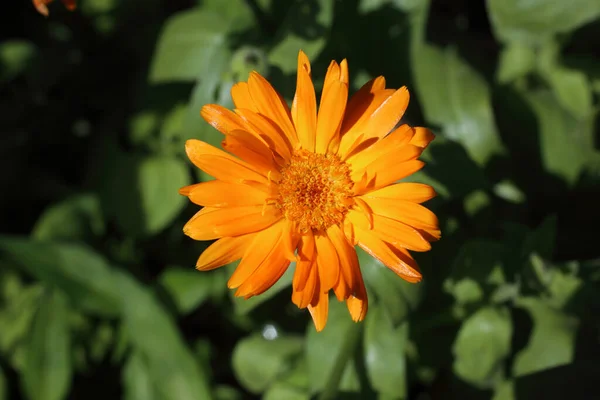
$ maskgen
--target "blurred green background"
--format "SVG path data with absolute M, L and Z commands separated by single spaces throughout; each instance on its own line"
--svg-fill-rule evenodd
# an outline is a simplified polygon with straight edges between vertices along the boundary
M 123 399 L 130 400 L 249 399 L 286 400 L 331 399 L 600 399 L 600 212 L 600 107 L 600 1 L 596 0 L 207 0 L 78 0 L 78 10 L 69 14 L 58 1 L 51 5 L 49 19 L 38 15 L 29 0 L 3 1 L 0 11 L 0 228 L 0 400 Z M 217 145 L 222 137 L 198 116 L 201 105 L 215 102 L 230 107 L 229 87 L 255 69 L 267 76 L 289 101 L 294 93 L 297 50 L 308 52 L 318 88 L 331 59 L 349 58 L 352 92 L 373 76 L 384 74 L 390 87 L 408 86 L 413 97 L 404 121 L 432 128 L 438 136 L 426 153 L 427 167 L 409 179 L 434 185 L 440 196 L 427 204 L 440 216 L 443 237 L 429 253 L 417 255 L 425 281 L 409 285 L 363 253 L 359 253 L 371 301 L 366 322 L 354 325 L 343 305 L 333 301 L 326 330 L 317 335 L 307 312 L 298 310 L 290 301 L 292 268 L 268 293 L 248 301 L 234 299 L 225 284 L 233 266 L 202 274 L 193 267 L 205 245 L 183 236 L 182 225 L 198 208 L 176 193 L 179 187 L 205 179 L 184 157 L 184 140 L 195 137 Z

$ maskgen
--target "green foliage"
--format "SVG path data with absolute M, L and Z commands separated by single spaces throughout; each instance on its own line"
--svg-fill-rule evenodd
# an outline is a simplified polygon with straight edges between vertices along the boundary
M 600 256 L 597 239 L 600 169 L 600 58 L 600 3 L 596 0 L 488 0 L 484 2 L 445 2 L 422 0 L 199 0 L 195 2 L 80 0 L 73 14 L 54 1 L 47 20 L 36 14 L 30 2 L 7 2 L 0 16 L 7 37 L 0 42 L 1 195 L 0 276 L 0 399 L 55 400 L 74 398 L 265 400 L 457 398 L 465 399 L 600 398 L 597 381 L 600 358 Z M 290 301 L 295 262 L 265 294 L 246 300 L 234 297 L 226 284 L 237 263 L 207 273 L 194 270 L 196 259 L 209 243 L 198 243 L 183 235 L 182 226 L 199 210 L 177 191 L 184 186 L 212 178 L 191 165 L 185 156 L 185 141 L 194 138 L 219 146 L 224 136 L 200 118 L 202 105 L 216 103 L 232 109 L 231 87 L 255 69 L 269 79 L 288 102 L 295 95 L 297 55 L 302 48 L 312 61 L 312 77 L 319 90 L 330 60 L 348 58 L 352 93 L 370 78 L 384 74 L 389 88 L 408 87 L 412 98 L 403 121 L 432 128 L 437 137 L 422 156 L 427 166 L 404 180 L 431 184 L 440 195 L 425 205 L 438 215 L 443 237 L 429 252 L 416 255 L 424 281 L 410 285 L 363 251 L 357 249 L 370 307 L 364 322 L 353 323 L 346 306 L 331 296 L 327 328 L 317 333 L 306 310 L 298 310 Z

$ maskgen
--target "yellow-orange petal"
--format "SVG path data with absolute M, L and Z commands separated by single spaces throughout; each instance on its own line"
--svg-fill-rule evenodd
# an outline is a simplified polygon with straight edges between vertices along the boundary
M 390 170 L 398 169 L 406 162 L 417 159 L 422 153 L 423 149 L 419 147 L 408 144 L 397 148 L 392 148 L 385 152 L 380 153 L 379 155 L 371 154 L 372 158 L 368 159 L 356 159 L 350 162 L 349 163 L 352 169 L 352 178 L 355 182 L 359 180 L 366 171 L 370 175 L 377 175 L 382 172 L 386 172 Z
M 331 62 L 326 74 L 319 109 L 317 120 L 316 141 L 316 152 L 322 154 L 326 153 L 329 145 L 332 140 L 336 142 L 336 148 L 339 141 L 339 134 L 346 107 L 348 92 L 348 80 L 347 63 L 344 59 L 342 63 L 343 68 L 334 61 Z
M 200 112 L 203 119 L 220 132 L 226 135 L 235 130 L 246 130 L 247 127 L 244 121 L 234 112 L 217 104 L 209 104 L 203 106 Z
M 318 268 L 316 263 L 314 260 L 310 260 L 301 268 L 305 268 L 305 272 L 298 272 L 298 265 L 297 263 L 294 278 L 296 278 L 296 273 L 300 273 L 307 276 L 306 277 L 303 282 L 302 288 L 293 287 L 292 298 L 292 302 L 297 305 L 298 308 L 307 308 L 314 297 L 318 284 Z
M 259 113 L 274 121 L 282 130 L 286 135 L 293 147 L 299 142 L 291 118 L 291 113 L 286 103 L 266 79 L 256 72 L 254 70 L 250 75 L 248 82 L 250 94 L 257 108 Z
M 317 250 L 317 262 L 320 285 L 320 291 L 329 292 L 335 285 L 337 283 L 340 271 L 339 259 L 337 254 L 336 249 L 329 238 L 326 234 L 315 235 L 315 242 Z
M 405 124 L 396 129 L 383 139 L 373 138 L 365 139 L 364 135 L 360 135 L 361 140 L 350 147 L 347 154 L 341 155 L 345 161 L 353 164 L 354 168 L 359 168 L 364 166 L 377 159 L 381 154 L 385 154 L 393 149 L 398 149 L 409 143 L 414 134 L 414 130 L 409 126 Z
M 359 270 L 359 264 L 356 252 L 354 248 L 349 241 L 340 227 L 336 225 L 332 225 L 327 231 L 327 234 L 335 248 L 339 258 L 341 272 L 344 284 L 337 288 L 336 295 L 338 295 L 338 290 L 344 290 L 345 286 L 352 292 L 355 285 L 356 278 L 356 271 Z M 343 298 L 348 297 L 340 293 Z
M 211 240 L 223 237 L 232 236 L 237 236 L 265 229 L 281 219 L 281 214 L 278 209 L 271 205 L 256 205 L 252 206 L 217 208 L 206 207 L 194 216 L 183 228 L 185 234 L 196 240 Z
M 394 254 L 414 271 L 418 272 L 418 276 L 401 276 L 402 278 L 412 283 L 416 283 L 421 281 L 421 273 L 418 265 L 408 250 L 404 248 L 390 243 L 386 243 L 386 244 Z
M 326 324 L 328 317 L 329 294 L 318 288 L 315 291 L 314 297 L 312 301 L 308 306 L 308 309 L 310 313 L 314 323 L 317 333 L 323 330 Z
M 365 317 L 368 310 L 368 298 L 365 286 L 360 269 L 357 269 L 355 273 L 356 273 L 356 282 L 353 294 L 348 297 L 346 304 L 352 319 L 356 322 L 362 321 Z
M 308 231 L 305 235 L 301 236 L 298 247 L 296 265 L 296 269 L 294 275 L 292 284 L 293 284 L 294 291 L 299 291 L 303 290 L 310 273 L 312 265 L 316 259 L 316 250 L 315 239 L 312 231 Z M 309 299 L 312 299 L 312 293 Z
M 428 129 L 423 127 L 414 127 L 414 136 L 410 139 L 410 144 L 420 147 L 424 149 L 435 139 L 435 135 Z
M 298 57 L 297 78 L 296 91 L 292 106 L 291 114 L 299 141 L 303 148 L 312 152 L 315 147 L 315 135 L 317 123 L 317 113 L 316 96 L 313 83 L 311 77 L 311 69 L 310 62 L 304 52 L 300 51 Z
M 412 174 L 422 169 L 425 164 L 421 161 L 416 159 L 401 163 L 393 168 L 383 169 L 369 174 L 365 174 L 366 177 L 357 182 L 354 187 L 353 190 L 356 195 L 360 195 L 368 192 L 373 191 L 391 184 Z
M 237 288 L 241 286 L 271 254 L 281 241 L 281 237 L 283 233 L 284 225 L 284 221 L 280 221 L 258 232 L 257 232 L 250 246 L 244 254 L 240 263 L 230 278 L 227 284 L 229 288 Z
M 387 186 L 383 188 L 369 192 L 363 195 L 364 198 L 376 198 L 393 199 L 413 202 L 418 203 L 422 203 L 435 197 L 437 194 L 431 186 L 425 184 L 408 182 L 404 182 Z
M 247 82 L 240 82 L 233 85 L 231 89 L 231 94 L 233 102 L 236 108 L 241 109 L 247 109 L 253 112 L 258 112 L 258 109 L 255 103 L 250 94 L 249 86 Z
M 194 185 L 189 191 L 187 195 L 192 202 L 199 205 L 218 208 L 227 207 L 258 205 L 264 205 L 269 194 L 267 186 L 263 186 L 264 190 L 261 190 L 260 186 L 251 186 L 231 183 L 218 180 L 214 180 Z
M 210 175 L 220 180 L 233 183 L 243 183 L 247 181 L 253 181 L 268 184 L 267 177 L 255 171 L 253 167 L 247 163 L 234 157 L 229 154 L 206 143 L 195 139 L 186 140 L 186 152 L 192 163 Z
M 372 232 L 355 226 L 355 233 L 359 246 L 373 257 L 379 260 L 387 267 L 404 279 L 410 282 L 417 282 L 421 280 L 422 276 L 418 270 L 417 270 L 403 259 L 399 258 L 396 254 L 384 241 L 379 238 Z
M 203 251 L 196 264 L 196 268 L 201 271 L 206 271 L 214 269 L 235 261 L 241 258 L 247 250 L 254 239 L 257 233 L 252 233 L 235 237 L 228 237 L 222 238 L 216 241 Z
M 270 149 L 284 159 L 288 161 L 291 157 L 292 148 L 291 144 L 283 131 L 272 121 L 265 117 L 250 110 L 244 109 L 236 109 L 235 112 L 248 123 L 249 128 L 263 139 L 268 145 Z
M 373 213 L 389 218 L 397 220 L 413 227 L 425 230 L 438 230 L 439 223 L 436 215 L 425 207 L 419 204 L 412 202 L 395 199 L 368 197 L 360 196 L 366 202 Z
M 354 94 L 350 98 L 348 102 L 344 119 L 341 130 L 342 134 L 346 133 L 351 127 L 355 125 L 368 108 L 373 102 L 375 97 L 375 93 L 382 92 L 385 88 L 386 82 L 384 76 L 380 76 L 369 81 L 365 84 Z M 392 94 L 394 90 L 389 90 L 388 95 Z
M 264 142 L 249 132 L 240 130 L 235 130 L 222 141 L 222 147 L 230 153 L 233 154 L 253 167 L 255 171 L 259 172 L 261 175 L 269 177 L 270 180 L 278 181 L 281 177 L 279 173 L 279 166 L 275 159 L 273 154 Z

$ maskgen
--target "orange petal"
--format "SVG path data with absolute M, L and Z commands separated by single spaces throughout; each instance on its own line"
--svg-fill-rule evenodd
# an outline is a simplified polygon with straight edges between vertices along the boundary
M 197 270 L 206 271 L 211 270 L 233 262 L 241 258 L 247 250 L 254 239 L 256 233 L 249 234 L 236 237 L 228 237 L 222 238 L 216 241 L 203 251 L 198 260 L 196 266 Z
M 348 82 L 342 80 L 342 74 L 340 66 L 334 61 L 332 61 L 327 72 L 323 88 L 317 121 L 316 142 L 316 152 L 322 154 L 326 153 L 329 145 L 332 140 L 339 142 L 339 133 L 346 106 L 348 94 Z M 347 62 L 345 76 L 347 79 Z
M 312 260 L 305 264 L 302 268 L 305 268 L 306 272 L 301 272 L 302 275 L 306 274 L 306 278 L 301 289 L 296 288 L 296 286 L 293 286 L 292 301 L 299 308 L 305 308 L 309 305 L 313 298 L 318 284 L 318 268 L 316 263 Z M 293 278 L 296 279 L 296 272 Z
M 308 305 L 308 309 L 310 313 L 314 323 L 317 333 L 323 330 L 326 324 L 328 316 L 329 294 L 324 292 L 321 290 L 315 290 L 314 298 L 310 305 Z
M 43 15 L 47 17 L 49 15 L 49 11 L 47 5 L 48 4 L 52 2 L 54 0 L 33 0 L 33 3 L 38 12 Z
M 267 228 L 255 234 L 254 239 L 242 258 L 240 263 L 230 278 L 227 284 L 229 288 L 239 288 L 273 252 L 277 245 L 280 241 L 284 226 L 284 220 L 278 223 L 274 224 Z
M 201 206 L 216 207 L 227 207 L 257 205 L 264 205 L 268 196 L 268 188 L 264 186 L 265 191 L 253 186 L 235 184 L 217 180 L 213 180 L 191 186 L 187 195 L 192 202 Z
M 315 135 L 317 123 L 317 114 L 316 97 L 313 83 L 311 77 L 311 67 L 308 58 L 304 52 L 300 51 L 298 57 L 297 78 L 296 91 L 292 106 L 291 114 L 300 143 L 305 150 L 314 151 L 315 145 Z
M 352 292 L 355 285 L 355 274 L 358 269 L 359 271 L 359 264 L 356 251 L 340 228 L 336 225 L 332 225 L 326 232 L 335 248 L 338 255 L 341 272 L 346 287 Z M 337 290 L 342 290 L 345 288 L 341 285 Z M 343 295 L 343 298 L 347 298 L 347 295 Z M 338 293 L 336 290 L 336 296 Z
M 419 183 L 407 183 L 399 183 L 366 193 L 366 194 L 361 197 L 368 198 L 380 198 L 402 200 L 418 203 L 422 203 L 435 197 L 437 194 L 431 186 Z
M 311 267 L 316 259 L 316 252 L 315 239 L 311 230 L 307 234 L 301 237 L 299 242 L 295 274 L 294 272 L 293 285 L 294 290 L 302 291 L 308 279 Z M 310 298 L 312 299 L 312 294 Z
M 268 205 L 256 205 L 249 206 L 218 208 L 205 207 L 190 220 L 183 228 L 185 234 L 196 240 L 211 240 L 223 237 L 232 236 L 237 236 L 265 229 L 281 219 L 281 214 L 274 206 Z
M 426 148 L 429 144 L 429 143 L 435 139 L 435 136 L 429 129 L 421 127 L 413 127 L 415 132 L 413 137 L 410 141 L 411 144 L 422 148 Z
M 268 179 L 263 175 L 255 171 L 253 167 L 247 163 L 234 157 L 229 154 L 206 143 L 195 139 L 186 140 L 186 152 L 190 160 L 199 168 L 208 174 L 220 180 L 233 183 L 243 183 L 247 181 L 253 181 L 268 184 Z
M 374 101 L 375 93 L 379 93 L 385 90 L 385 79 L 382 75 L 371 80 L 364 85 L 353 95 L 350 98 L 347 105 L 346 114 L 343 123 L 341 132 L 344 134 L 358 122 L 365 112 Z M 394 90 L 389 90 L 388 96 L 392 94 Z M 376 106 L 372 106 L 373 110 Z
M 352 163 L 355 168 L 358 168 L 376 160 L 379 155 L 384 154 L 395 148 L 399 148 L 409 143 L 414 134 L 414 130 L 408 125 L 404 124 L 399 127 L 382 139 L 375 138 L 365 139 L 364 135 L 360 135 L 361 139 L 359 143 L 353 145 L 345 155 L 340 154 L 347 162 Z
M 427 230 L 438 230 L 439 226 L 438 220 L 435 214 L 425 207 L 416 203 L 395 199 L 362 197 L 374 213 L 385 217 L 397 220 L 416 228 Z
M 346 300 L 346 304 L 353 321 L 358 322 L 364 320 L 368 309 L 368 298 L 366 290 L 360 269 L 357 269 L 356 272 L 357 282 L 354 288 L 353 294 Z
M 278 125 L 286 135 L 293 147 L 299 142 L 291 118 L 290 111 L 286 103 L 282 100 L 280 96 L 265 78 L 254 71 L 250 75 L 248 83 L 251 96 L 255 103 L 259 113 L 270 119 Z
M 247 82 L 240 82 L 233 85 L 231 89 L 231 93 L 232 99 L 236 108 L 241 109 L 246 109 L 250 110 L 254 112 L 258 112 L 258 109 L 252 98 L 250 94 L 249 86 Z
M 249 132 L 241 130 L 233 130 L 222 143 L 223 148 L 246 162 L 262 175 L 269 177 L 269 180 L 280 181 L 279 167 L 275 160 L 272 152 L 264 142 Z
M 354 227 L 369 231 L 381 239 L 389 243 L 395 244 L 413 251 L 427 251 L 431 249 L 431 244 L 414 228 L 398 221 L 385 217 L 376 214 L 372 214 L 373 229 L 370 229 L 369 222 L 363 214 L 355 210 L 351 210 L 346 217 L 353 223 Z
M 334 287 L 338 280 L 340 271 L 339 260 L 336 250 L 329 237 L 325 234 L 315 236 L 315 242 L 317 250 L 317 263 L 319 275 L 320 287 L 321 291 L 328 292 Z
M 211 125 L 220 132 L 227 135 L 234 130 L 246 130 L 247 128 L 243 120 L 234 112 L 217 104 L 209 104 L 203 106 L 200 112 L 201 116 Z
M 417 159 L 421 154 L 423 149 L 419 147 L 408 144 L 403 146 L 390 148 L 387 152 L 383 152 L 378 155 L 376 154 L 371 154 L 371 159 L 356 159 L 350 162 L 349 163 L 352 169 L 352 174 L 351 176 L 354 181 L 358 181 L 362 175 L 366 172 L 370 175 L 378 175 L 379 173 L 395 169 L 399 169 L 403 163 Z
M 377 172 L 371 172 L 367 179 L 363 179 L 355 184 L 353 189 L 355 194 L 360 195 L 389 185 L 414 173 L 422 169 L 425 164 L 422 161 L 414 159 L 400 164 L 390 168 L 380 170 Z
M 63 3 L 68 10 L 72 11 L 76 9 L 76 1 L 74 0 L 62 0 Z
M 384 241 L 380 239 L 373 233 L 355 226 L 355 234 L 357 238 L 359 246 L 373 257 L 377 259 L 402 278 L 410 282 L 416 282 L 421 280 L 422 276 L 418 270 L 397 255 Z
M 271 150 L 280 156 L 284 159 L 289 160 L 291 156 L 292 147 L 287 137 L 279 127 L 266 117 L 246 109 L 236 109 L 235 112 L 247 122 L 248 126 L 266 142 Z

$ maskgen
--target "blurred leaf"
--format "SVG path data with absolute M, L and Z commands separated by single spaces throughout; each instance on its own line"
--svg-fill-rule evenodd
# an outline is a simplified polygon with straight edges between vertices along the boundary
M 574 116 L 582 119 L 592 116 L 593 110 L 593 103 L 591 85 L 585 74 L 579 71 L 560 67 L 558 67 L 551 70 L 546 77 L 549 81 L 558 101 L 562 107 L 570 112 Z
M 26 358 L 21 381 L 24 391 L 30 400 L 60 400 L 65 398 L 70 386 L 72 373 L 70 350 L 70 334 L 68 324 L 68 313 L 66 300 L 59 291 L 53 290 L 44 296 L 33 322 L 26 350 Z
M 2 367 L 0 367 L 0 400 L 6 400 L 8 399 L 7 394 L 7 385 L 5 376 Z
M 226 288 L 226 281 L 223 274 L 217 272 L 203 273 L 194 269 L 187 269 L 176 267 L 171 267 L 164 270 L 159 279 L 160 283 L 167 291 L 175 303 L 180 314 L 187 314 L 199 306 L 206 300 L 216 292 L 223 292 Z
M 459 57 L 455 50 L 449 48 L 445 50 L 425 44 L 415 44 L 412 53 L 412 62 L 418 98 L 423 107 L 424 114 L 428 122 L 442 127 L 443 134 L 450 139 L 457 141 L 464 145 L 471 157 L 480 165 L 485 164 L 491 156 L 502 152 L 502 147 L 497 131 L 492 111 L 489 87 L 486 82 L 475 70 Z
M 11 80 L 32 66 L 38 54 L 38 50 L 33 43 L 23 40 L 15 39 L 13 40 L 7 40 L 0 43 L 0 82 L 5 82 Z
M 453 346 L 453 352 L 455 356 L 454 371 L 459 377 L 472 384 L 481 387 L 489 387 L 494 376 L 501 369 L 503 360 L 509 355 L 512 331 L 512 325 L 509 312 L 504 308 L 495 308 L 487 307 L 479 310 L 464 322 Z
M 255 335 L 245 338 L 238 342 L 233 353 L 232 360 L 232 365 L 236 377 L 245 388 L 251 392 L 257 394 L 264 391 L 280 376 L 290 369 L 292 360 L 302 353 L 304 342 L 301 337 L 286 336 L 278 337 L 272 340 L 268 340 L 259 335 Z
M 286 75 L 295 73 L 297 66 L 297 53 L 301 48 L 311 60 L 316 59 L 324 47 L 333 18 L 334 0 L 317 0 L 309 1 L 293 0 L 292 4 L 288 10 L 287 17 L 283 22 L 277 34 L 280 40 L 269 53 L 268 57 L 271 64 L 280 68 Z
M 234 307 L 237 314 L 246 314 L 261 304 L 271 299 L 281 291 L 291 286 L 292 281 L 295 268 L 295 263 L 292 262 L 282 277 L 270 288 L 265 292 L 259 296 L 255 296 L 246 300 L 246 299 L 234 296 L 235 291 L 230 291 L 231 297 L 234 304 Z
M 213 60 L 228 49 L 228 42 L 227 35 L 233 27 L 239 29 L 247 23 L 246 15 L 226 15 L 201 8 L 181 12 L 171 17 L 167 22 L 161 34 L 151 68 L 150 81 L 154 83 L 169 81 L 189 81 L 202 80 L 204 75 L 215 68 Z
M 548 302 L 552 307 L 560 309 L 564 308 L 574 297 L 583 284 L 583 280 L 577 276 L 578 263 L 570 263 L 571 271 L 564 271 L 555 267 L 552 271 L 549 284 L 547 287 L 550 298 Z
M 244 400 L 242 392 L 234 387 L 226 385 L 218 385 L 214 390 L 214 400 Z
M 371 386 L 382 395 L 394 396 L 391 398 L 405 398 L 407 392 L 406 377 L 405 346 L 408 334 L 408 322 L 403 323 L 400 327 L 394 328 L 392 321 L 383 307 L 371 307 L 366 318 L 364 342 L 366 367 Z
M 123 372 L 124 398 L 126 400 L 159 400 L 159 392 L 154 386 L 161 383 L 153 380 L 149 373 L 148 366 L 143 357 L 139 352 L 134 352 L 129 357 L 125 365 Z M 167 400 L 169 397 L 163 397 L 163 399 Z
M 512 370 L 514 376 L 521 376 L 572 362 L 574 354 L 575 337 L 578 324 L 578 320 L 550 307 L 540 299 L 532 297 L 527 297 L 519 300 L 518 305 L 528 311 L 533 321 L 533 330 L 526 347 L 516 355 Z
M 549 92 L 539 91 L 528 94 L 526 98 L 536 114 L 538 120 L 542 160 L 547 171 L 560 177 L 568 183 L 573 184 L 594 152 L 593 140 L 593 121 L 587 120 L 578 120 L 569 115 L 558 103 Z
M 495 195 L 509 202 L 516 204 L 521 204 L 526 201 L 526 197 L 524 193 L 512 182 L 507 180 L 502 181 L 497 183 L 493 189 Z
M 528 43 L 541 42 L 556 34 L 569 32 L 597 18 L 600 14 L 600 3 L 595 0 L 575 0 L 568 2 L 561 0 L 487 0 L 488 11 L 496 36 L 501 40 Z
M 549 259 L 553 256 L 557 233 L 557 218 L 554 214 L 545 219 L 536 229 L 529 233 L 527 235 L 524 245 L 524 254 L 528 256 L 532 253 L 535 253 L 545 259 Z
M 491 400 L 516 400 L 514 384 L 513 380 L 507 380 L 497 385 L 495 389 L 494 394 Z
M 18 237 L 2 236 L 0 240 L 0 253 L 7 257 L 33 276 L 50 285 L 56 286 L 66 293 L 77 307 L 95 314 L 112 317 L 118 315 L 121 307 L 121 295 L 115 286 L 114 273 L 103 258 L 85 246 L 68 244 L 56 244 L 42 243 Z
M 70 197 L 59 203 L 53 205 L 46 209 L 40 217 L 33 228 L 32 235 L 33 239 L 46 240 L 84 240 L 93 236 L 99 236 L 103 234 L 105 228 L 99 202 L 96 196 L 89 194 L 82 194 Z
M 496 75 L 496 79 L 501 83 L 508 83 L 514 80 L 525 76 L 534 70 L 536 65 L 536 54 L 532 48 L 520 42 L 509 42 L 503 49 L 500 55 L 500 59 L 498 69 Z
M 466 277 L 455 282 L 448 280 L 444 281 L 446 291 L 451 294 L 459 305 L 464 305 L 472 303 L 476 303 L 482 300 L 484 295 L 483 289 L 479 283 L 473 279 Z
M 125 274 L 119 273 L 116 285 L 123 297 L 123 325 L 132 347 L 146 363 L 150 380 L 155 383 L 154 391 L 158 398 L 170 399 L 175 397 L 179 400 L 208 399 L 212 398 L 209 388 L 206 375 L 201 369 L 190 350 L 182 339 L 176 325 L 170 316 L 158 302 L 150 291 Z
M 304 392 L 293 386 L 287 384 L 281 383 L 276 383 L 268 388 L 262 397 L 263 400 L 283 400 L 281 399 L 290 400 L 311 400 L 311 396 Z
M 325 329 L 321 332 L 317 332 L 311 322 L 309 324 L 305 347 L 308 373 L 308 379 L 312 393 L 324 391 L 332 398 L 336 391 L 356 391 L 358 382 L 352 355 L 357 345 L 361 327 L 352 321 L 344 303 L 332 300 L 329 304 L 328 322 Z
M 369 255 L 361 249 L 357 248 L 357 252 L 364 280 L 368 288 L 372 290 L 378 303 L 382 306 L 386 313 L 386 318 L 390 318 L 392 324 L 396 326 L 407 319 L 412 311 L 417 308 L 422 298 L 423 285 L 410 283 L 397 276 L 380 262 Z

